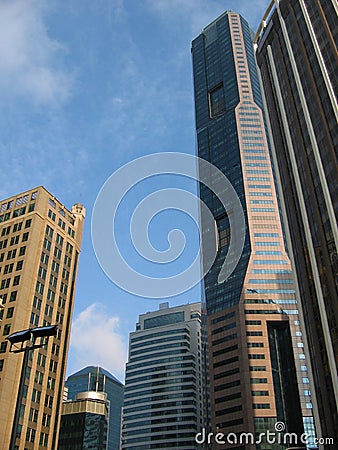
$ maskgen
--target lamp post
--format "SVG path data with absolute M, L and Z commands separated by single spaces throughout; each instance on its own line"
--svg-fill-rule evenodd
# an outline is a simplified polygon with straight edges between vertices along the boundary
M 57 325 L 52 325 L 48 326 L 44 326 L 31 329 L 22 330 L 11 334 L 6 338 L 10 343 L 10 347 L 9 352 L 14 353 L 24 353 L 22 364 L 19 386 L 15 410 L 12 428 L 10 444 L 9 450 L 15 450 L 15 445 L 17 434 L 17 430 L 19 422 L 20 412 L 24 389 L 26 371 L 30 352 L 42 347 L 47 343 L 50 336 L 56 336 L 57 330 Z

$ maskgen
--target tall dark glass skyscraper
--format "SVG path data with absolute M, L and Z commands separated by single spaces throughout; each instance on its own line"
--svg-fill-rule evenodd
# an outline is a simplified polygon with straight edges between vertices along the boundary
M 338 146 L 337 67 L 337 51 L 338 31 L 337 20 L 338 6 L 336 0 L 292 0 L 271 2 L 255 40 L 256 56 L 259 67 L 268 117 L 267 124 L 271 132 L 272 152 L 275 158 L 277 178 L 284 196 L 281 203 L 286 213 L 288 227 L 286 227 L 290 252 L 297 274 L 298 286 L 309 343 L 315 391 L 314 410 L 320 419 L 318 433 L 338 439 L 337 405 L 338 401 L 337 366 L 338 344 L 338 232 L 337 221 L 338 199 L 338 163 L 337 150 Z
M 208 206 L 216 220 L 218 235 L 218 251 L 215 263 L 204 279 L 208 328 L 211 405 L 211 427 L 214 432 L 230 433 L 274 431 L 275 421 L 282 421 L 289 432 L 302 433 L 304 428 L 308 432 L 313 431 L 312 407 L 307 369 L 298 314 L 295 286 L 289 258 L 284 245 L 284 239 L 262 108 L 262 102 L 252 42 L 253 34 L 245 20 L 238 14 L 227 11 L 204 29 L 192 44 L 198 155 L 212 163 L 225 174 L 235 188 L 243 209 L 246 223 L 245 245 L 238 265 L 226 282 L 218 282 L 218 274 L 227 254 L 231 232 L 229 217 L 230 211 L 224 211 L 218 199 L 204 186 L 199 187 L 201 198 Z M 284 448 L 279 444 L 275 447 L 265 444 L 257 445 L 249 442 L 219 447 L 251 449 Z
M 119 380 L 103 368 L 94 366 L 89 366 L 69 376 L 65 384 L 68 389 L 68 399 L 75 401 L 78 394 L 88 391 L 97 392 L 103 392 L 107 394 L 108 406 L 108 420 L 109 424 L 108 431 L 108 450 L 119 450 L 120 446 L 120 439 L 121 419 L 124 391 L 124 386 Z

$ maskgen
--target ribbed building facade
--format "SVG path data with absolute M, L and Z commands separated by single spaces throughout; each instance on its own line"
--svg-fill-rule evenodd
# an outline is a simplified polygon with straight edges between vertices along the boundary
M 204 279 L 209 348 L 211 419 L 211 430 L 215 433 L 259 433 L 268 430 L 275 431 L 274 424 L 281 420 L 289 431 L 301 435 L 304 429 L 313 434 L 312 404 L 310 395 L 308 374 L 298 313 L 296 290 L 290 260 L 284 244 L 284 236 L 279 210 L 279 200 L 276 192 L 263 113 L 263 108 L 253 49 L 253 34 L 245 20 L 237 13 L 227 11 L 204 29 L 192 44 L 197 139 L 198 155 L 212 163 L 225 174 L 235 189 L 242 206 L 246 223 L 244 248 L 236 269 L 226 281 L 218 282 L 218 275 L 227 253 L 232 232 L 229 220 L 230 211 L 225 211 L 217 198 L 204 186 L 200 185 L 200 196 L 212 212 L 216 222 L 218 234 L 218 251 L 214 265 Z M 243 449 L 286 448 L 280 445 L 245 443 L 239 441 L 218 446 L 214 444 L 213 448 L 234 448 Z
M 76 203 L 70 211 L 42 186 L 0 201 L 0 295 L 4 307 L 1 311 L 0 338 L 0 448 L 8 449 L 11 437 L 23 357 L 22 353 L 9 353 L 10 344 L 6 339 L 11 333 L 31 328 L 56 324 L 58 328 L 57 336 L 49 339 L 48 344 L 33 351 L 25 374 L 23 398 L 20 408 L 19 425 L 14 431 L 16 438 L 16 448 L 20 450 L 38 448 L 55 449 L 58 441 L 59 422 L 68 349 L 71 323 L 85 211 L 82 205 Z
M 337 54 L 338 34 L 337 16 L 338 6 L 335 0 L 284 0 L 271 2 L 255 38 L 255 49 L 267 114 L 267 123 L 271 137 L 271 144 L 281 196 L 281 203 L 287 217 L 286 230 L 290 252 L 297 275 L 299 296 L 301 300 L 313 375 L 313 398 L 319 436 L 334 437 L 338 441 L 338 421 L 337 416 L 338 394 L 337 371 L 338 339 L 338 231 L 337 222 L 338 200 L 338 131 L 337 82 L 338 60 Z
M 169 308 L 168 303 L 160 304 L 160 310 L 141 315 L 135 331 L 130 334 L 128 362 L 126 368 L 125 393 L 123 412 L 122 443 L 121 448 L 126 450 L 167 449 L 179 449 L 192 450 L 196 448 L 195 436 L 205 423 L 203 415 L 204 408 L 203 361 L 201 353 L 201 303 L 195 303 L 182 306 Z

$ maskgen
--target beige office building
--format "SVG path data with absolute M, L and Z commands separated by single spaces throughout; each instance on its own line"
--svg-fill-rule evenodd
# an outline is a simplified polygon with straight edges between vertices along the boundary
M 9 449 L 21 372 L 23 353 L 10 353 L 10 344 L 6 338 L 14 332 L 31 328 L 56 324 L 58 328 L 57 335 L 50 338 L 47 345 L 30 353 L 20 411 L 19 424 L 16 430 L 16 446 L 17 450 L 42 448 L 53 449 L 57 448 L 59 422 L 68 349 L 77 273 L 85 213 L 85 208 L 80 204 L 75 204 L 70 211 L 42 186 L 4 200 L 0 204 L 0 294 L 3 306 L 0 312 L 0 397 L 0 449 Z

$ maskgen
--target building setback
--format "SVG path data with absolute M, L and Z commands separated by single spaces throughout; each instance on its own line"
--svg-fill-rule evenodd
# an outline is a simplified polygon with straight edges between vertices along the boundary
M 108 436 L 108 412 L 107 395 L 103 392 L 90 391 L 77 394 L 76 399 L 71 401 L 67 401 L 62 404 L 62 410 L 58 450 L 80 450 L 84 449 L 107 450 Z
M 338 7 L 336 0 L 291 0 L 271 3 L 255 38 L 255 48 L 268 119 L 267 123 L 271 136 L 271 144 L 280 190 L 283 194 L 282 203 L 288 225 L 286 229 L 290 253 L 297 273 L 299 296 L 301 300 L 314 381 L 313 397 L 315 414 L 318 418 L 318 435 L 338 438 L 337 406 L 338 402 L 337 366 L 338 344 L 338 259 L 337 255 L 338 241 L 337 215 L 338 205 L 338 165 L 337 150 L 338 146 L 337 69 L 337 17 Z
M 282 421 L 288 431 L 302 435 L 304 428 L 307 433 L 313 433 L 312 405 L 309 387 L 309 381 L 298 314 L 295 284 L 290 262 L 285 246 L 266 132 L 259 84 L 252 43 L 253 34 L 245 20 L 237 13 L 227 11 L 204 29 L 192 44 L 196 123 L 198 155 L 212 163 L 226 175 L 235 189 L 243 208 L 246 223 L 244 247 L 238 265 L 228 280 L 218 283 L 218 275 L 228 250 L 231 233 L 228 212 L 224 211 L 219 201 L 204 185 L 200 185 L 200 195 L 211 211 L 216 221 L 218 236 L 218 251 L 214 265 L 204 279 L 208 329 L 211 409 L 211 430 L 215 433 L 259 433 L 268 430 L 275 431 L 275 422 Z M 264 449 L 272 446 L 237 443 L 235 449 Z M 212 448 L 231 448 L 232 445 L 216 445 Z
M 23 355 L 8 352 L 10 346 L 6 338 L 11 333 L 25 329 L 54 324 L 58 326 L 57 337 L 49 338 L 48 345 L 34 351 L 26 372 L 16 444 L 19 450 L 38 448 L 55 449 L 58 441 L 59 417 L 61 413 L 61 406 L 76 282 L 85 212 L 85 208 L 79 204 L 75 204 L 70 211 L 42 186 L 0 201 L 0 294 L 4 308 L 1 312 L 0 345 L 0 448 L 9 448 Z
M 82 392 L 87 391 L 103 392 L 107 394 L 108 420 L 109 425 L 108 430 L 108 450 L 120 450 L 121 415 L 123 403 L 124 387 L 120 381 L 107 371 L 101 367 L 89 366 L 73 374 L 68 377 L 65 384 L 68 390 L 68 399 L 75 400 L 77 395 Z
M 128 363 L 126 369 L 125 394 L 123 412 L 122 443 L 121 448 L 131 450 L 160 449 L 179 449 L 192 450 L 196 448 L 195 435 L 204 426 L 203 369 L 203 359 L 201 353 L 201 308 L 200 303 L 196 303 L 170 308 L 168 303 L 162 303 L 159 311 L 151 312 L 139 316 L 139 321 L 136 326 L 136 331 L 130 334 Z

